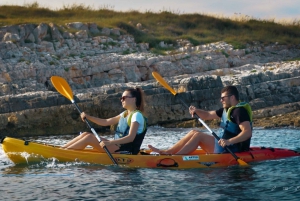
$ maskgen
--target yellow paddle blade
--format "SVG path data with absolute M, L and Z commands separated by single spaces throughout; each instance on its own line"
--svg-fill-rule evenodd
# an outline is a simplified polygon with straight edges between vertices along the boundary
M 56 90 L 61 94 L 70 100 L 73 101 L 73 94 L 71 89 L 69 85 L 65 79 L 61 77 L 57 76 L 52 76 L 51 79 L 51 81 Z
M 164 87 L 168 90 L 174 95 L 175 95 L 177 94 L 175 90 L 169 86 L 169 85 L 161 76 L 161 75 L 156 72 L 152 72 L 153 77 Z
M 246 162 L 240 159 L 236 160 L 238 161 L 239 165 L 244 166 L 249 166 Z

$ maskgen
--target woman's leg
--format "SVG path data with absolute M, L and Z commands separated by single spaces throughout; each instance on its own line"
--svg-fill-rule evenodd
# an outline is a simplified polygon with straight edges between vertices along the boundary
M 67 148 L 78 141 L 79 140 L 80 140 L 86 136 L 87 135 L 91 134 L 92 133 L 85 132 L 81 134 L 70 141 L 66 144 L 61 147 L 63 148 Z M 107 141 L 107 139 L 100 137 L 101 141 Z
M 80 150 L 84 149 L 87 145 L 89 145 L 96 149 L 100 152 L 105 152 L 103 148 L 100 145 L 97 139 L 93 134 L 89 133 L 84 133 L 79 136 L 75 138 L 70 142 L 64 146 L 65 148 L 69 149 Z M 120 148 L 116 145 L 111 145 L 106 148 L 112 153 L 113 153 Z M 101 140 L 105 141 L 108 139 L 102 138 L 101 139 Z M 66 146 L 67 145 L 69 146 Z
M 91 133 L 85 132 L 81 134 L 76 137 L 70 141 L 66 144 L 61 147 L 63 148 L 67 148 L 78 141 L 79 140 L 80 140 L 85 136 Z

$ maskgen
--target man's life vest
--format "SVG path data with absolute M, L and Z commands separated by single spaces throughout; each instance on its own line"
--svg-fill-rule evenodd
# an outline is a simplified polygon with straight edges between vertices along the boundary
M 240 133 L 240 129 L 238 124 L 234 123 L 230 120 L 230 115 L 233 109 L 236 108 L 241 107 L 245 108 L 249 116 L 250 120 L 251 130 L 252 128 L 252 112 L 251 107 L 248 103 L 244 102 L 241 102 L 236 105 L 229 108 L 227 111 L 224 108 L 223 113 L 221 119 L 220 127 L 223 129 L 221 132 L 220 138 L 225 139 L 227 140 L 236 136 Z M 237 147 L 237 151 L 242 152 L 240 151 L 245 151 L 249 150 L 251 138 L 248 139 L 248 140 L 234 144 L 235 147 Z
M 116 130 L 115 133 L 115 139 L 123 138 L 124 137 L 128 135 L 129 133 L 131 122 L 132 115 L 137 112 L 139 112 L 143 115 L 144 121 L 144 127 L 142 132 L 141 133 L 137 133 L 134 140 L 132 142 L 120 145 L 122 146 L 122 150 L 125 150 L 135 155 L 136 154 L 138 154 L 145 135 L 147 131 L 147 119 L 140 110 L 136 110 L 127 115 L 127 110 L 123 115 L 120 119 Z

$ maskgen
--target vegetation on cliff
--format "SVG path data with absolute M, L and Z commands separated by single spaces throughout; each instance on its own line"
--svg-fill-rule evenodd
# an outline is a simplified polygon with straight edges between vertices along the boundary
M 135 10 L 124 12 L 115 11 L 108 6 L 96 9 L 90 6 L 86 6 L 82 4 L 65 5 L 61 8 L 53 10 L 41 6 L 36 2 L 22 6 L 0 6 L 0 26 L 28 23 L 34 23 L 38 24 L 42 22 L 48 23 L 52 22 L 62 26 L 66 23 L 79 21 L 82 22 L 93 22 L 97 24 L 100 29 L 104 27 L 119 27 L 122 31 L 133 35 L 137 43 L 145 42 L 149 44 L 150 48 L 160 48 L 158 44 L 161 40 L 168 44 L 176 44 L 176 39 L 188 39 L 193 45 L 197 45 L 220 41 L 224 41 L 231 44 L 238 49 L 245 47 L 245 44 L 250 44 L 256 41 L 266 44 L 274 43 L 285 44 L 300 44 L 300 21 L 295 20 L 293 23 L 277 23 L 273 20 L 256 19 L 248 16 L 241 16 L 235 19 L 225 18 L 200 14 L 182 14 L 170 11 L 162 11 L 157 13 L 149 11 L 141 12 Z M 173 49 L 169 45 L 168 49 Z

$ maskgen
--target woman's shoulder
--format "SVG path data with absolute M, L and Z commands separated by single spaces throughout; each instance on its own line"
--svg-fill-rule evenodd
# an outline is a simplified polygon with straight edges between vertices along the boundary
M 126 117 L 127 115 L 127 110 L 124 111 L 119 114 L 120 117 Z
M 138 120 L 136 121 L 143 122 L 145 118 L 142 112 L 141 111 L 137 111 L 133 113 L 131 117 L 131 119 Z
M 138 110 L 137 110 L 131 115 L 134 115 L 138 117 L 143 117 L 144 116 L 142 112 Z

